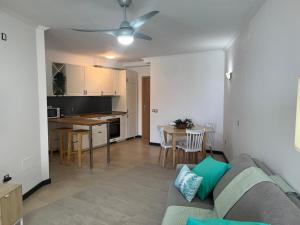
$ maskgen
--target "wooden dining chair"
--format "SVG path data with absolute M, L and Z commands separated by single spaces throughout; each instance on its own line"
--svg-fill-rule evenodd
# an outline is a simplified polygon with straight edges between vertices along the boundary
M 189 155 L 191 154 L 195 160 L 197 164 L 198 162 L 198 153 L 202 151 L 203 151 L 203 142 L 205 131 L 206 130 L 187 130 L 186 133 L 186 141 L 184 142 L 179 143 L 177 146 L 177 148 L 184 151 L 184 153 L 185 163 L 189 163 Z
M 210 155 L 213 157 L 214 144 L 215 140 L 215 132 L 210 132 L 206 134 L 207 136 L 207 140 L 206 147 L 205 151 L 210 151 Z M 212 123 L 206 123 L 205 125 L 206 127 L 211 128 L 215 131 L 216 129 L 216 125 Z
M 173 150 L 172 149 L 172 141 L 168 141 L 167 139 L 167 135 L 166 135 L 163 127 L 159 127 L 160 137 L 160 144 L 161 148 L 159 154 L 159 158 L 158 160 L 160 164 L 161 160 L 162 153 L 163 151 L 163 158 L 162 162 L 164 168 L 165 167 L 166 161 L 166 160 L 168 153 L 169 149 Z

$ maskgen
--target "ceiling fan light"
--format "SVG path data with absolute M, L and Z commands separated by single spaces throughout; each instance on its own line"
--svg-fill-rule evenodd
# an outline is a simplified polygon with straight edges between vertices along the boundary
M 134 41 L 134 37 L 131 35 L 119 35 L 117 38 L 118 42 L 123 45 L 131 45 Z

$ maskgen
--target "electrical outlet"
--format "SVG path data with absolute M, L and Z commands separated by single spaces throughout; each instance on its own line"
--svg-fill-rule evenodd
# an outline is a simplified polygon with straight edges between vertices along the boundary
M 5 175 L 3 179 L 3 183 L 5 183 L 9 182 L 12 178 L 12 176 L 11 178 L 9 174 L 8 174 L 6 175 Z
M 6 41 L 7 41 L 7 34 L 5 33 L 1 33 L 1 40 Z
M 158 113 L 158 109 L 152 109 L 153 114 L 154 113 Z

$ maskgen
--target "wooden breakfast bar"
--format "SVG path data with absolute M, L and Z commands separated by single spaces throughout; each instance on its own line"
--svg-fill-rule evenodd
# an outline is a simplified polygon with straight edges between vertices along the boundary
M 48 123 L 53 123 L 69 125 L 75 125 L 88 126 L 89 128 L 89 147 L 90 165 L 90 169 L 93 169 L 93 142 L 92 127 L 94 126 L 106 124 L 107 130 L 107 164 L 109 164 L 111 159 L 110 152 L 110 125 L 109 127 L 110 121 L 108 120 L 97 120 L 80 117 L 67 117 L 63 118 L 58 118 L 48 119 Z

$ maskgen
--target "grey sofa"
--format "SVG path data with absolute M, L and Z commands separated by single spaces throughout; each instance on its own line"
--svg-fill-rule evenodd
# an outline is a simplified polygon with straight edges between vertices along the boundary
M 293 195 L 286 195 L 277 185 L 270 182 L 263 182 L 254 186 L 245 194 L 238 201 L 231 209 L 224 218 L 230 220 L 261 222 L 273 225 L 300 225 L 300 212 L 298 199 Z M 215 188 L 211 196 L 206 200 L 202 201 L 197 197 L 190 203 L 184 199 L 184 198 L 174 185 L 174 180 L 170 183 L 167 206 L 174 206 L 193 207 L 207 209 L 214 209 L 214 200 L 230 182 L 232 179 L 245 169 L 251 167 L 259 167 L 269 176 L 273 174 L 271 170 L 261 162 L 259 160 L 253 159 L 250 156 L 243 154 L 230 162 L 232 167 L 219 182 Z M 183 165 L 178 165 L 176 172 L 177 175 Z M 193 165 L 189 165 L 190 168 L 193 168 Z

